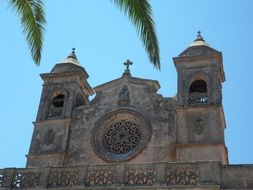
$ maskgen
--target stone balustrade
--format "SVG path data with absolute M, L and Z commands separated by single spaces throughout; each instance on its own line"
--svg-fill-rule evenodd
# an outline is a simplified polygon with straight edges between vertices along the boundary
M 122 164 L 100 165 L 81 165 L 75 166 L 53 167 L 23 168 L 8 168 L 0 170 L 0 189 L 52 189 L 56 188 L 65 189 L 129 189 L 135 187 L 138 189 L 162 189 L 181 188 L 186 186 L 191 189 L 225 189 L 231 186 L 243 189 L 253 188 L 253 165 L 230 166 L 223 166 L 218 162 L 194 162 L 190 163 L 163 163 L 141 164 Z M 243 181 L 236 186 L 236 181 L 241 181 Z M 237 176 L 232 176 L 234 172 Z

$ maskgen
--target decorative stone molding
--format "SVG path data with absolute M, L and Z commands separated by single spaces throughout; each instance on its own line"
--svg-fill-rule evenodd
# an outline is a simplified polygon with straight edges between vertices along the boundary
M 3 187 L 3 184 L 5 180 L 5 176 L 4 173 L 0 173 L 0 187 Z
M 14 179 L 15 170 L 13 169 L 3 169 L 1 170 L 0 168 L 0 188 L 3 187 L 11 187 L 13 186 L 12 182 Z
M 206 123 L 204 116 L 200 115 L 202 116 L 200 116 L 195 120 L 194 131 L 197 135 L 199 135 L 203 134 L 205 127 L 205 121 Z
M 167 180 L 167 185 L 196 185 L 198 182 L 198 169 L 194 167 L 184 167 L 182 168 L 168 168 L 166 174 L 167 172 L 166 182 Z
M 76 189 L 143 189 L 149 188 L 154 189 L 180 189 L 186 187 L 193 189 L 220 189 L 221 186 L 224 189 L 252 189 L 253 165 L 223 165 L 219 162 L 210 161 L 210 162 L 176 163 L 164 163 L 159 162 L 147 164 L 129 164 L 89 165 L 68 166 L 60 167 L 21 168 L 16 168 L 0 169 L 0 190 L 15 189 L 59 189 L 63 190 Z
M 156 169 L 154 168 L 131 168 L 126 170 L 126 185 L 147 185 L 152 186 L 156 181 Z
M 78 177 L 79 173 L 78 169 L 68 169 L 70 170 L 63 168 L 58 168 L 60 169 L 51 170 L 51 171 L 49 174 L 47 182 L 47 186 L 51 188 L 58 187 L 71 187 L 75 185 L 78 185 Z
M 15 173 L 13 183 L 13 187 L 18 189 L 27 188 L 34 188 L 38 186 L 40 186 L 40 180 L 41 172 L 26 172 L 20 171 Z
M 122 87 L 122 89 L 119 94 L 119 98 L 118 103 L 119 106 L 128 106 L 130 102 L 129 93 L 128 87 L 125 85 Z
M 55 136 L 55 132 L 51 129 L 47 129 L 49 130 L 45 133 L 43 142 L 45 143 L 43 144 L 49 145 L 53 143 L 54 141 Z
M 116 170 L 110 169 L 91 169 L 93 170 L 88 170 L 87 175 L 87 186 L 94 186 L 107 185 L 111 185 L 115 184 L 117 174 Z

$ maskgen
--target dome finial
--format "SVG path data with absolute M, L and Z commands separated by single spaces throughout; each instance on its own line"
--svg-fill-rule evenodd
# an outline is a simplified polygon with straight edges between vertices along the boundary
M 193 41 L 201 41 L 205 42 L 205 41 L 201 35 L 201 31 L 198 31 L 197 34 L 197 38 Z
M 77 60 L 77 58 L 75 52 L 75 48 L 73 46 L 72 51 L 68 57 L 66 58 L 72 58 L 76 60 Z

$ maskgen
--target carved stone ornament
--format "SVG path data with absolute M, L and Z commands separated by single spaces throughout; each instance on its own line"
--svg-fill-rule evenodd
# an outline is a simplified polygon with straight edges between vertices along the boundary
M 0 187 L 3 187 L 4 185 L 5 178 L 5 174 L 4 170 L 0 170 Z
M 48 182 L 47 186 L 50 187 L 71 187 L 75 185 L 78 185 L 78 177 L 79 171 L 77 170 L 70 170 L 58 169 L 60 170 L 51 171 L 48 178 Z
M 15 170 L 14 172 L 11 168 L 10 170 L 8 169 L 0 169 L 0 190 L 1 188 L 2 187 L 6 187 L 13 186 L 13 182 L 15 178 Z
M 131 121 L 126 119 L 115 122 L 108 129 L 104 136 L 104 144 L 106 149 L 110 152 L 116 154 L 125 154 L 131 151 L 136 147 L 137 147 L 141 140 L 141 130 L 137 123 L 135 121 Z
M 123 108 L 111 112 L 107 114 L 103 117 L 97 122 L 93 132 L 93 137 L 95 149 L 96 153 L 101 157 L 106 160 L 110 160 L 117 161 L 126 160 L 136 155 L 145 147 L 149 140 L 151 135 L 151 128 L 148 120 L 138 111 L 134 109 L 127 108 Z
M 122 88 L 122 89 L 119 94 L 119 98 L 118 103 L 119 106 L 125 106 L 129 105 L 130 101 L 128 88 L 125 84 Z
M 198 169 L 196 168 L 191 168 L 185 167 L 183 168 L 168 168 L 167 171 L 167 185 L 197 185 L 198 181 Z
M 5 175 L 2 173 L 0 173 L 0 187 L 3 187 L 4 182 L 5 178 Z
M 44 144 L 49 145 L 53 143 L 54 142 L 55 132 L 51 129 L 50 129 L 45 133 L 44 140 Z
M 199 135 L 203 134 L 205 125 L 205 122 L 204 117 L 200 116 L 200 117 L 196 119 L 195 124 L 195 133 Z
M 40 185 L 40 179 L 41 173 L 39 172 L 17 172 L 15 175 L 13 183 L 13 187 L 18 188 L 34 188 Z
M 87 186 L 91 186 L 106 185 L 110 185 L 115 184 L 116 179 L 117 175 L 117 174 L 116 170 L 111 169 L 105 170 L 107 169 L 95 169 L 93 170 L 88 170 L 87 182 Z
M 128 169 L 126 172 L 126 185 L 149 185 L 149 186 L 153 185 L 156 181 L 156 169 L 154 168 L 131 168 L 133 169 Z

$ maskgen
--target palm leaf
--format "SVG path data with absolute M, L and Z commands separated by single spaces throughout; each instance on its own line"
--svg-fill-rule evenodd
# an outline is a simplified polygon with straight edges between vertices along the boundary
M 134 25 L 137 29 L 137 31 L 141 38 L 143 43 L 144 47 L 148 53 L 150 62 L 156 67 L 154 68 L 160 69 L 160 59 L 159 46 L 156 34 L 154 20 L 153 22 L 152 15 L 152 9 L 150 3 L 149 5 L 149 0 L 112 0 L 119 8 L 127 14 Z
M 10 5 L 20 16 L 22 28 L 24 33 L 25 33 L 27 42 L 29 46 L 30 52 L 35 63 L 38 65 L 40 64 L 42 48 L 43 44 L 43 38 L 44 26 L 46 22 L 44 10 L 44 6 L 42 0 L 10 0 Z

